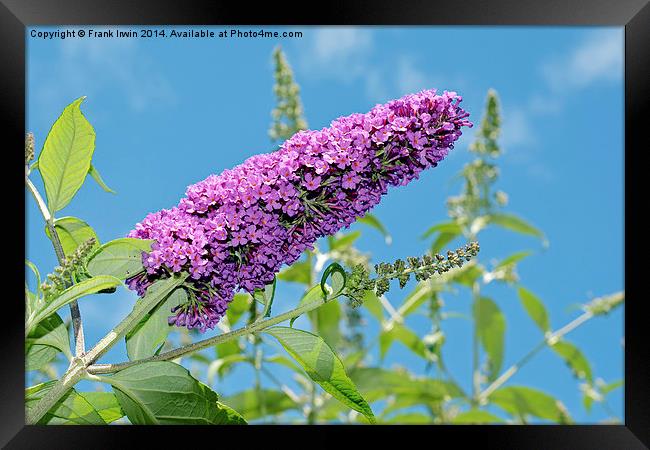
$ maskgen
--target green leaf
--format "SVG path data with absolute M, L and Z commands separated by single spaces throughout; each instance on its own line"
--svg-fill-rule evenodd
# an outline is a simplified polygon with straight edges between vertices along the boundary
M 39 420 L 38 425 L 61 425 L 67 424 L 86 425 L 105 425 L 106 423 L 94 408 L 85 398 L 78 394 L 75 389 L 71 389 Z M 30 410 L 50 391 L 57 381 L 53 380 L 30 387 L 25 390 L 26 409 Z
M 521 218 L 513 214 L 498 213 L 494 213 L 487 216 L 490 223 L 501 227 L 521 234 L 533 236 L 541 239 L 546 242 L 543 232 L 531 225 Z
M 303 368 L 312 380 L 318 383 L 322 388 L 347 406 L 363 414 L 371 423 L 375 423 L 375 418 L 369 405 L 357 390 L 355 386 L 346 373 L 342 363 L 322 338 L 307 332 L 287 327 L 274 327 L 263 330 L 277 339 L 285 349 Z
M 25 360 L 25 371 L 40 370 L 55 359 L 59 353 L 58 349 L 54 347 L 46 345 L 33 345 L 26 351 Z
M 320 285 L 316 285 L 309 289 L 303 296 L 299 302 L 298 307 L 300 307 L 312 302 L 320 300 L 325 299 L 325 295 Z M 292 327 L 294 322 L 299 316 L 295 316 L 290 321 L 290 327 Z
M 110 392 L 80 392 L 79 394 L 93 407 L 107 424 L 115 421 L 124 416 L 124 414 L 115 395 Z
M 122 280 L 133 276 L 143 271 L 142 258 L 142 252 L 151 252 L 151 246 L 154 241 L 131 238 L 120 238 L 106 243 L 96 250 L 90 258 L 87 265 L 87 269 L 90 274 L 94 276 L 101 275 L 111 275 Z
M 325 341 L 330 348 L 336 348 L 341 339 L 341 335 L 339 326 L 342 314 L 340 304 L 335 301 L 330 301 L 318 308 L 307 313 L 313 317 L 313 322 L 315 325 L 315 330 L 320 337 Z
M 392 242 L 392 236 L 388 232 L 384 225 L 373 214 L 368 213 L 363 217 L 359 218 L 357 221 L 361 223 L 376 229 L 381 233 L 385 240 L 386 245 L 390 245 Z
M 105 275 L 101 275 L 83 281 L 73 285 L 65 290 L 58 296 L 51 300 L 41 309 L 36 312 L 28 321 L 27 330 L 32 330 L 34 326 L 44 319 L 52 314 L 62 307 L 82 297 L 96 293 L 102 290 L 112 288 L 121 284 L 120 280 L 114 277 Z
M 525 258 L 533 253 L 529 251 L 521 251 L 513 254 L 505 258 L 501 261 L 495 266 L 495 270 L 503 268 L 509 265 L 514 264 Z
M 211 362 L 208 367 L 206 376 L 209 383 L 212 384 L 216 375 L 219 375 L 219 377 L 223 377 L 236 363 L 247 362 L 254 363 L 246 354 L 236 353 L 238 354 L 232 354 L 218 359 Z
M 231 355 L 238 354 L 243 350 L 238 340 L 232 339 L 234 340 L 224 342 L 219 344 L 215 345 L 215 351 L 217 358 L 223 358 Z
M 37 370 L 55 358 L 58 352 L 63 352 L 68 359 L 72 359 L 72 354 L 70 350 L 69 337 L 69 333 L 67 328 L 61 318 L 58 314 L 54 314 L 39 323 L 26 339 L 26 370 Z
M 337 250 L 341 250 L 350 247 L 361 235 L 361 231 L 355 231 L 348 233 L 344 234 L 340 237 L 332 237 L 330 241 L 330 251 Z
M 560 401 L 541 391 L 523 386 L 512 386 L 499 389 L 490 395 L 489 400 L 509 413 L 524 419 L 529 415 L 559 423 L 570 423 L 571 419 L 565 407 Z
M 157 354 L 162 348 L 171 329 L 167 319 L 172 314 L 171 309 L 187 302 L 187 292 L 182 288 L 177 288 L 146 317 L 140 322 L 136 328 L 125 337 L 128 358 L 131 360 L 136 360 L 153 356 Z
M 601 387 L 600 392 L 604 395 L 606 395 L 618 388 L 623 386 L 624 382 L 623 380 L 618 380 L 616 381 Z
M 323 294 L 329 299 L 333 299 L 342 293 L 345 287 L 346 281 L 346 272 L 340 264 L 334 262 L 327 266 L 323 273 L 320 284 Z M 331 293 L 326 288 L 326 283 L 331 277 Z
M 304 373 L 301 367 L 296 364 L 290 359 L 283 355 L 273 355 L 263 360 L 267 362 L 281 365 L 299 373 Z
M 303 261 L 301 262 L 297 262 L 293 264 L 289 267 L 279 273 L 277 276 L 278 279 L 284 281 L 300 283 L 308 285 L 311 283 L 311 264 L 307 261 Z
M 380 335 L 380 357 L 383 359 L 393 341 L 396 340 L 401 343 L 414 353 L 419 356 L 430 361 L 432 355 L 428 352 L 424 343 L 416 333 L 404 325 L 397 323 L 393 323 L 391 329 L 387 331 L 383 329 Z
M 431 252 L 435 254 L 439 252 L 449 243 L 458 237 L 462 233 L 441 232 L 431 246 Z
M 590 364 L 586 357 L 579 348 L 567 341 L 561 340 L 552 345 L 551 348 L 562 358 L 578 379 L 586 380 L 591 384 L 593 381 L 593 376 Z
M 227 405 L 238 411 L 249 420 L 253 420 L 268 415 L 274 415 L 291 410 L 297 410 L 301 407 L 296 403 L 285 393 L 281 391 L 266 389 L 259 390 L 253 389 L 244 391 L 222 398 L 222 402 Z
M 110 193 L 115 194 L 116 192 L 114 190 L 107 186 L 98 170 L 94 167 L 94 166 L 91 162 L 88 173 L 104 191 Z
M 44 182 L 50 212 L 54 213 L 65 207 L 71 200 L 82 185 L 89 170 L 91 161 L 95 146 L 95 132 L 80 110 L 80 105 L 86 97 L 81 97 L 66 107 L 61 115 L 53 125 L 46 139 L 38 160 L 38 166 Z
M 94 249 L 99 247 L 99 240 L 94 230 L 85 222 L 75 217 L 64 217 L 55 220 L 54 224 L 65 255 L 69 256 L 73 254 L 79 245 L 87 241 L 93 237 L 96 242 L 92 248 Z M 46 235 L 51 239 L 49 228 L 46 225 L 45 229 Z
M 381 322 L 383 321 L 383 308 L 380 301 L 375 293 L 371 291 L 368 291 L 364 294 L 363 305 L 370 313 L 374 317 Z
M 175 363 L 164 361 L 155 361 L 141 364 L 124 369 L 109 377 L 103 377 L 102 380 L 111 384 L 120 405 L 131 422 L 136 425 L 151 424 L 244 424 L 245 420 L 231 409 L 219 404 L 217 394 L 191 376 L 187 369 Z
M 543 332 L 548 332 L 551 328 L 548 313 L 542 301 L 538 297 L 528 290 L 522 287 L 518 288 L 518 294 L 523 306 L 528 314 L 542 331 Z
M 415 287 L 405 298 L 398 311 L 401 317 L 405 317 L 417 311 L 424 302 L 431 299 L 436 293 L 429 282 L 420 282 Z
M 446 279 L 450 282 L 456 283 L 471 288 L 476 281 L 482 276 L 484 271 L 483 267 L 477 264 L 473 260 L 460 268 L 455 268 L 450 271 Z
M 25 260 L 25 262 L 26 266 L 30 268 L 30 269 L 33 273 L 36 279 L 36 292 L 39 293 L 41 292 L 41 280 L 40 273 L 38 269 L 35 264 L 28 260 Z
M 37 267 L 33 263 L 28 260 L 24 260 L 26 265 L 33 273 L 35 277 L 36 289 L 36 293 L 32 293 L 29 289 L 27 279 L 25 281 L 25 288 L 26 302 L 25 317 L 29 317 L 35 310 L 41 307 L 43 303 L 41 285 L 41 279 L 40 274 Z
M 437 224 L 429 228 L 420 238 L 424 239 L 438 232 L 442 234 L 447 233 L 451 234 L 458 235 L 462 233 L 462 228 L 458 223 L 454 222 L 447 222 L 443 223 Z
M 276 279 L 274 276 L 273 282 L 267 285 L 266 285 L 264 289 L 256 289 L 254 295 L 257 301 L 261 301 L 264 306 L 263 312 L 258 319 L 259 320 L 270 317 L 271 313 L 271 310 L 274 298 L 276 286 Z
M 475 300 L 473 307 L 473 314 L 477 333 L 479 340 L 487 354 L 489 362 L 488 364 L 489 368 L 488 381 L 492 381 L 498 376 L 503 360 L 505 331 L 506 327 L 505 317 L 495 302 L 488 298 L 484 297 L 480 297 Z
M 249 310 L 252 299 L 251 295 L 246 293 L 237 293 L 234 297 L 230 303 L 226 312 L 227 317 L 229 323 L 231 327 L 235 325 L 244 313 Z
M 403 370 L 391 370 L 373 367 L 356 368 L 350 373 L 350 377 L 367 399 L 374 401 L 394 395 L 407 400 L 404 407 L 420 404 L 430 404 L 442 402 L 448 399 L 465 397 L 463 392 L 454 382 L 422 377 L 416 377 Z
M 497 416 L 487 411 L 474 409 L 459 414 L 452 419 L 450 423 L 457 424 L 481 424 L 502 423 L 505 421 Z

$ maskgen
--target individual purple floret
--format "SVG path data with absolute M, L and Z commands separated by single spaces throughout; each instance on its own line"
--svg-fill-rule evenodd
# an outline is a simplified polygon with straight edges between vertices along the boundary
M 459 105 L 462 98 L 452 91 L 437 95 L 435 90 L 428 90 L 376 106 L 368 114 L 353 114 L 333 121 L 330 127 L 317 131 L 300 131 L 286 141 L 278 151 L 254 156 L 238 166 L 190 186 L 177 207 L 150 214 L 129 233 L 130 237 L 155 240 L 151 252 L 142 254 L 146 272 L 128 280 L 129 287 L 142 296 L 150 284 L 173 273 L 187 271 L 190 275 L 185 285 L 189 298 L 189 302 L 174 309 L 169 324 L 204 330 L 213 328 L 222 316 L 237 290 L 244 289 L 250 293 L 271 282 L 281 267 L 297 260 L 305 249 L 312 249 L 317 239 L 347 227 L 377 204 L 390 186 L 406 185 L 424 170 L 438 165 L 461 135 L 461 127 L 473 125 L 467 119 L 469 115 Z

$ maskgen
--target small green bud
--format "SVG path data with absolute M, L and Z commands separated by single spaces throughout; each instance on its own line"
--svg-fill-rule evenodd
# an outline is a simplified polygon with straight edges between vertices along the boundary
M 30 132 L 26 134 L 25 141 L 25 163 L 26 165 L 34 159 L 35 153 L 34 149 L 35 145 L 34 137 L 33 133 Z

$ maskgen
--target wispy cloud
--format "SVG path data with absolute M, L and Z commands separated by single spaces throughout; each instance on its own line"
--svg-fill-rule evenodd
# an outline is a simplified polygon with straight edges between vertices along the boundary
M 623 38 L 621 30 L 601 30 L 588 32 L 586 37 L 572 49 L 553 59 L 542 62 L 540 68 L 544 81 L 540 90 L 532 94 L 524 104 L 503 107 L 503 131 L 502 142 L 507 156 L 511 162 L 525 166 L 528 175 L 543 181 L 552 181 L 553 175 L 539 155 L 538 140 L 535 134 L 535 122 L 548 115 L 562 113 L 566 99 L 580 89 L 585 89 L 598 83 L 620 82 L 623 72 Z
M 513 107 L 513 108 L 503 108 L 503 125 L 501 142 L 506 152 L 511 148 L 534 145 L 537 141 L 533 127 L 530 122 L 530 118 L 528 112 L 521 108 Z
M 434 87 L 441 86 L 441 79 L 428 72 L 426 72 L 419 67 L 417 65 L 412 57 L 405 56 L 399 59 L 396 74 L 397 78 L 396 83 L 399 91 L 399 95 L 415 92 L 425 89 L 430 89 Z
M 127 107 L 138 112 L 144 111 L 152 104 L 173 102 L 175 98 L 171 84 L 142 50 L 137 40 L 121 39 L 66 39 L 62 44 L 56 59 L 41 68 L 59 72 L 58 80 L 65 80 L 66 86 L 52 86 L 42 85 L 38 87 L 46 98 L 52 98 L 72 89 L 86 95 L 94 95 L 108 91 L 113 95 L 122 96 Z
M 364 85 L 367 97 L 373 102 L 384 102 L 393 97 L 434 87 L 441 87 L 441 79 L 437 74 L 429 72 L 418 63 L 417 54 L 401 54 L 395 58 L 396 64 L 389 68 L 376 62 L 374 35 L 371 29 L 340 27 L 319 28 L 312 36 L 310 42 L 305 46 L 300 58 L 301 69 L 304 75 L 314 78 L 325 78 L 334 79 L 346 83 L 361 81 Z
M 621 30 L 603 30 L 593 34 L 583 41 L 571 52 L 558 59 L 545 63 L 542 67 L 543 73 L 551 89 L 555 91 L 562 91 L 568 89 L 583 88 L 601 81 L 617 81 L 622 78 L 623 70 L 623 42 Z
M 367 59 L 366 55 L 372 50 L 373 44 L 372 31 L 357 28 L 341 27 L 326 27 L 317 29 L 313 34 L 306 52 L 302 53 L 302 68 L 311 76 L 334 77 L 342 80 L 351 79 L 364 74 Z

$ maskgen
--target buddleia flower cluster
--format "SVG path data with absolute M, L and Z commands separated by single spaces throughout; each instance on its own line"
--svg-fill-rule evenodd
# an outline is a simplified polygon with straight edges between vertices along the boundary
M 184 271 L 189 273 L 188 288 L 193 294 L 191 304 L 181 306 L 169 320 L 170 324 L 204 330 L 215 327 L 236 292 L 241 289 L 251 293 L 271 282 L 282 266 L 294 263 L 306 249 L 313 249 L 317 239 L 347 227 L 377 204 L 390 186 L 403 186 L 417 178 L 423 170 L 437 166 L 460 136 L 463 127 L 472 125 L 460 104 L 462 98 L 452 91 L 437 95 L 435 90 L 427 90 L 376 106 L 366 114 L 359 113 L 337 119 L 328 128 L 312 131 L 300 131 L 284 142 L 278 151 L 253 156 L 240 165 L 188 187 L 186 195 L 176 207 L 150 214 L 129 233 L 130 237 L 155 240 L 151 251 L 142 255 L 145 272 L 128 280 L 128 285 L 140 295 L 156 280 Z
M 462 267 L 464 263 L 477 255 L 480 249 L 478 242 L 472 242 L 453 251 L 448 251 L 446 257 L 440 254 L 430 255 L 425 255 L 421 257 L 408 257 L 405 261 L 398 259 L 393 263 L 380 263 L 375 265 L 375 277 L 371 278 L 369 271 L 362 265 L 356 265 L 348 275 L 344 295 L 349 298 L 354 307 L 360 305 L 367 291 L 373 291 L 378 296 L 384 295 L 390 288 L 390 280 L 398 280 L 401 289 L 408 283 L 412 275 L 418 282 L 427 280 L 436 274 L 441 274 L 449 271 L 455 267 Z
M 70 285 L 70 281 L 73 276 L 83 270 L 88 257 L 96 242 L 96 238 L 91 238 L 78 246 L 74 253 L 70 256 L 63 259 L 60 266 L 55 267 L 54 272 L 46 277 L 50 283 L 44 282 L 41 286 L 42 290 L 46 298 L 58 295 Z

